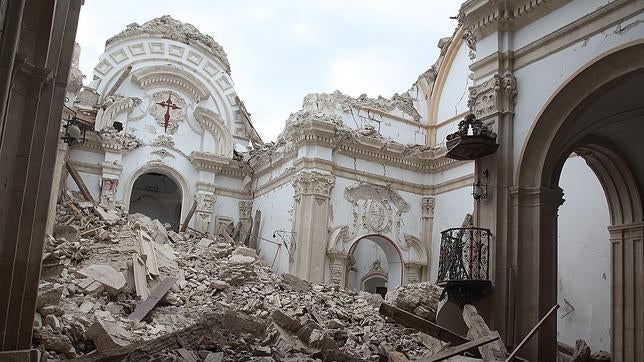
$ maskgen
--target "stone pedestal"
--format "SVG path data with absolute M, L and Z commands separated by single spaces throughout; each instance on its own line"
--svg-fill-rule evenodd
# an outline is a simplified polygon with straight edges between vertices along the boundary
M 294 223 L 295 243 L 294 261 L 290 266 L 290 273 L 295 275 L 302 279 L 317 282 L 323 282 L 326 245 L 328 232 L 329 204 L 330 192 L 335 182 L 335 177 L 331 174 L 308 170 L 299 171 L 294 177 L 292 184 L 295 190 L 295 219 Z
M 341 288 L 346 288 L 346 278 L 347 270 L 348 254 L 339 252 L 327 252 L 330 262 L 330 283 L 338 286 Z

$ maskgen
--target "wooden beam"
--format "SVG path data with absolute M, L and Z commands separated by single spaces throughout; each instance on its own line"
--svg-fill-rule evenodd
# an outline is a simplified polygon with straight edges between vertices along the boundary
M 197 200 L 195 200 L 184 221 L 181 226 L 180 231 L 181 232 L 185 232 L 191 219 L 193 216 L 197 208 L 198 202 L 197 204 Z
M 178 279 L 173 277 L 167 278 L 153 290 L 148 298 L 136 306 L 135 310 L 128 316 L 129 319 L 137 321 L 141 321 L 158 303 Z
M 453 345 L 461 345 L 470 341 L 464 337 L 453 332 L 443 327 L 403 310 L 384 303 L 382 303 L 379 309 L 380 314 L 390 318 L 407 327 L 412 328 L 436 338 L 440 339 L 442 341 L 451 343 Z
M 547 319 L 560 307 L 559 304 L 557 304 L 551 308 L 523 339 L 506 360 L 508 362 L 512 360 L 518 352 L 536 332 Z
M 129 75 L 132 69 L 132 65 L 129 65 L 122 73 L 117 80 L 113 86 L 108 92 L 105 96 L 105 98 L 106 98 L 113 95 L 123 83 L 125 80 Z
M 96 204 L 96 203 L 91 194 L 87 188 L 81 177 L 77 171 L 68 159 L 65 164 L 67 170 L 78 187 L 84 198 L 91 203 Z
M 441 361 L 454 356 L 458 355 L 467 351 L 495 341 L 501 338 L 497 335 L 493 335 L 485 337 L 472 341 L 471 341 L 449 349 L 427 357 L 427 362 Z

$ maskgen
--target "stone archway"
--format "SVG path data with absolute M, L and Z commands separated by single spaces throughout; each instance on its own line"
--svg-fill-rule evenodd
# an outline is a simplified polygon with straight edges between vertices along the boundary
M 641 360 L 644 356 L 644 316 L 637 306 L 644 304 L 644 295 L 637 286 L 644 285 L 644 256 L 641 194 L 644 186 L 644 166 L 640 161 L 644 148 L 639 137 L 644 131 L 644 104 L 639 97 L 644 93 L 644 44 L 635 44 L 615 51 L 594 62 L 581 71 L 556 93 L 541 113 L 523 148 L 514 187 L 511 191 L 513 202 L 512 222 L 517 271 L 516 290 L 516 335 L 525 335 L 545 312 L 557 302 L 557 209 L 564 202 L 562 190 L 558 187 L 562 166 L 571 151 L 583 156 L 600 181 L 609 205 L 611 224 L 609 228 L 611 255 L 611 351 L 614 360 Z M 538 360 L 554 360 L 556 348 L 556 322 L 552 319 L 541 328 L 539 333 L 526 348 L 526 354 Z
M 395 243 L 386 237 L 379 235 L 366 235 L 359 238 L 352 243 L 348 251 L 351 261 L 348 266 L 349 270 L 345 275 L 345 286 L 355 289 L 362 289 L 365 280 L 367 280 L 370 274 L 374 275 L 379 274 L 382 278 L 382 274 L 386 275 L 387 284 L 386 287 L 390 290 L 404 283 L 403 275 L 404 273 L 402 253 Z M 378 261 L 383 264 L 379 270 L 374 270 L 373 266 Z M 381 250 L 381 252 L 370 250 L 369 244 L 374 245 L 376 250 Z M 351 275 L 351 269 L 355 269 L 356 275 Z M 384 261 L 380 261 L 380 257 L 385 257 Z M 356 279 L 352 283 L 352 276 Z
M 174 231 L 178 231 L 181 217 L 182 203 L 182 191 L 179 185 L 170 177 L 164 174 L 155 172 L 144 173 L 137 177 L 132 187 L 129 205 L 129 213 L 141 213 L 153 219 L 157 219 L 163 224 L 168 223 Z

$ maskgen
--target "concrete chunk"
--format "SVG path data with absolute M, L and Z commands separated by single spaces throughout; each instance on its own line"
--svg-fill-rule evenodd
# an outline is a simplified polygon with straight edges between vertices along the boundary
M 88 329 L 86 334 L 94 343 L 99 351 L 103 351 L 125 346 L 129 344 L 132 339 L 132 335 L 118 324 L 117 322 L 109 321 L 99 317 L 97 317 L 95 323 Z
M 76 274 L 85 277 L 92 278 L 104 286 L 106 291 L 112 294 L 117 294 L 125 287 L 126 281 L 122 273 L 110 266 L 101 264 L 93 264 L 77 271 Z

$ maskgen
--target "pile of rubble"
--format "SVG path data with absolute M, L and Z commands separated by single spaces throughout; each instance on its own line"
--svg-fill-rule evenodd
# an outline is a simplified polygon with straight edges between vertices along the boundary
M 159 222 L 139 214 L 128 215 L 116 209 L 106 209 L 88 202 L 67 200 L 58 205 L 55 234 L 47 239 L 34 330 L 34 343 L 47 359 L 82 358 L 92 360 L 123 354 L 135 361 L 143 353 L 149 358 L 158 357 L 164 360 L 290 360 L 380 360 L 395 352 L 411 359 L 421 359 L 428 351 L 420 332 L 386 321 L 377 311 L 383 299 L 378 295 L 340 290 L 332 286 L 308 283 L 287 274 L 278 275 L 258 258 L 255 250 L 234 244 L 229 237 L 202 234 L 192 231 L 178 233 L 168 230 Z M 174 334 L 185 343 L 175 346 L 166 339 Z M 163 339 L 165 344 L 152 350 Z

